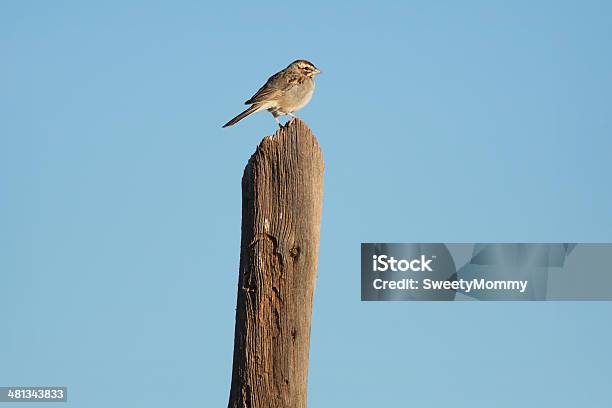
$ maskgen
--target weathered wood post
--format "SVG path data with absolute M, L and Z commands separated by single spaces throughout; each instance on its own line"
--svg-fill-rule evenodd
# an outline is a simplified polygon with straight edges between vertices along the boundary
M 293 119 L 272 136 L 265 137 L 247 164 L 242 181 L 242 231 L 232 377 L 229 408 L 305 408 L 307 404 L 307 378 L 312 304 L 316 278 L 321 217 L 324 163 L 317 139 L 302 120 Z

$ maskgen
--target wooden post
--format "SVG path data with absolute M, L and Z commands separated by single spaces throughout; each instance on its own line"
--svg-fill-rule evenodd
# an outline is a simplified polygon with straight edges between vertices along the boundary
M 307 376 L 312 304 L 316 278 L 321 217 L 324 163 L 320 148 L 315 137 L 303 121 L 294 118 L 272 136 L 265 137 L 247 164 L 242 181 L 242 231 L 232 377 L 229 408 L 305 408 L 307 404 Z

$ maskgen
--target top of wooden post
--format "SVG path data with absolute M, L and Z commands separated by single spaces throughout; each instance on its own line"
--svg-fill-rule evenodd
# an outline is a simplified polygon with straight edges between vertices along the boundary
M 245 169 L 245 174 L 250 167 L 252 167 L 254 161 L 259 160 L 263 157 L 274 157 L 274 152 L 285 155 L 295 155 L 299 151 L 304 154 L 317 156 L 310 158 L 314 161 L 323 164 L 322 152 L 317 139 L 311 130 L 304 121 L 298 118 L 293 118 L 272 135 L 264 137 L 251 157 Z

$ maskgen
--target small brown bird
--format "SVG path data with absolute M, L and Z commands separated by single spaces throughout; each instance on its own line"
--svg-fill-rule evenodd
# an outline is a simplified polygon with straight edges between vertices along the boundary
M 307 105 L 311 98 L 315 87 L 315 83 L 313 78 L 321 72 L 315 65 L 306 60 L 296 60 L 281 71 L 270 77 L 267 81 L 245 104 L 250 105 L 250 107 L 225 124 L 223 128 L 233 125 L 248 116 L 256 112 L 263 110 L 267 110 L 272 113 L 276 122 L 282 127 L 282 126 L 277 116 L 288 115 L 295 117 L 293 113 Z

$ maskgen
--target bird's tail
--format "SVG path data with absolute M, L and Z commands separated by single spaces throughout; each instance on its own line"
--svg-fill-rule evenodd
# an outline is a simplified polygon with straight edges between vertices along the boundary
M 261 106 L 262 105 L 255 104 L 250 107 L 244 111 L 239 114 L 224 125 L 222 126 L 223 128 L 231 126 L 235 124 L 246 117 L 260 110 Z

